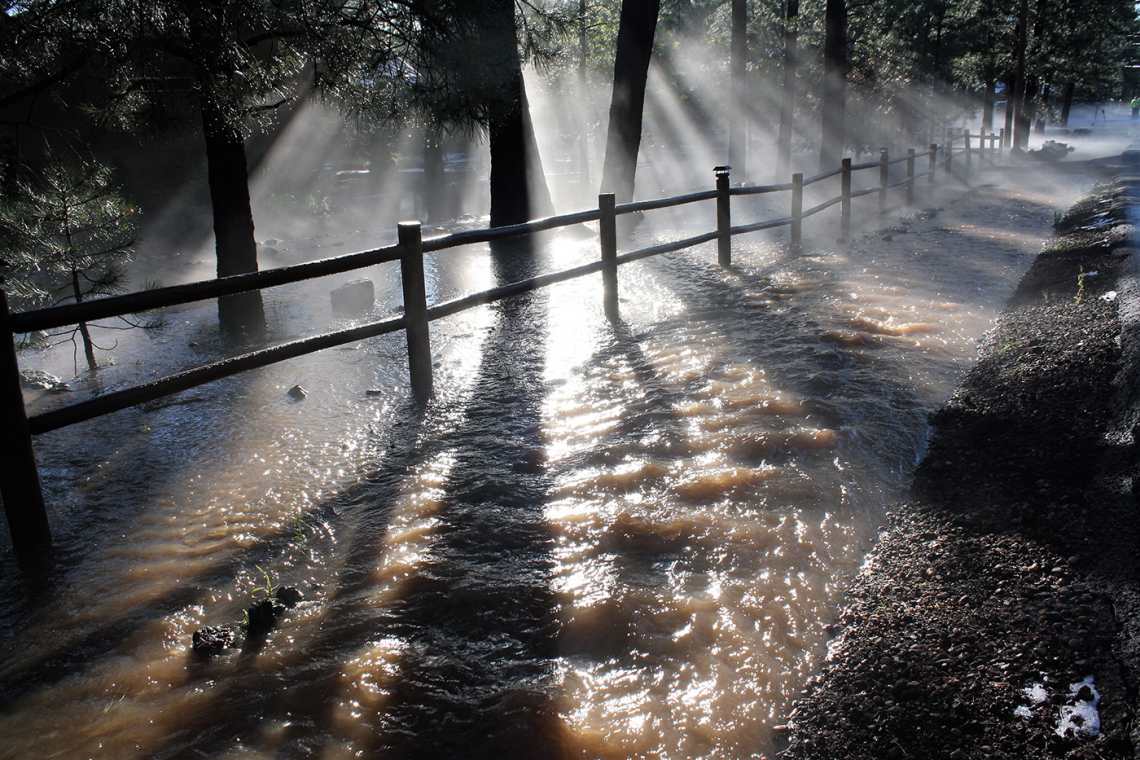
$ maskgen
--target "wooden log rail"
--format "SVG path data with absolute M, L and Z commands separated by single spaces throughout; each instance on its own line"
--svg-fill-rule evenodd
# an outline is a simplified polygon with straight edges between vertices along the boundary
M 618 265 L 717 241 L 718 264 L 731 267 L 733 236 L 787 226 L 792 246 L 802 244 L 802 221 L 840 204 L 840 224 L 844 238 L 850 235 L 852 200 L 877 193 L 880 213 L 886 212 L 891 189 L 906 187 L 901 206 L 915 203 L 916 180 L 926 175 L 928 187 L 935 185 L 937 173 L 967 182 L 973 163 L 992 165 L 1001 160 L 1005 133 L 972 135 L 965 130 L 917 154 L 913 148 L 893 160 L 884 148 L 876 161 L 854 164 L 846 157 L 840 167 L 805 179 L 797 172 L 787 184 L 731 186 L 729 166 L 715 167 L 715 190 L 617 205 L 612 194 L 599 194 L 599 208 L 505 227 L 458 232 L 423 240 L 419 222 L 400 223 L 397 244 L 291 266 L 12 314 L 4 290 L 0 287 L 0 459 L 0 491 L 15 551 L 20 560 L 38 560 L 51 545 L 51 533 L 34 454 L 32 437 L 184 391 L 229 376 L 318 351 L 402 330 L 406 333 L 410 382 L 414 398 L 423 404 L 432 396 L 433 384 L 429 323 L 485 304 L 583 276 L 602 273 L 604 311 L 611 320 L 618 317 Z M 25 406 L 14 336 L 284 285 L 393 262 L 400 262 L 404 314 L 250 352 L 28 417 Z M 598 222 L 600 259 L 588 264 L 519 281 L 449 301 L 429 305 L 426 298 L 423 256 L 467 245 L 488 243 L 591 222 Z M 717 230 L 680 240 L 619 254 L 615 217 L 716 200 Z M 789 216 L 732 225 L 732 197 L 789 193 Z M 804 189 L 839 177 L 839 194 L 804 210 Z M 854 175 L 878 169 L 878 181 L 860 189 L 852 189 Z M 926 171 L 916 172 L 917 158 L 928 157 Z M 961 174 L 954 175 L 956 157 L 964 157 Z

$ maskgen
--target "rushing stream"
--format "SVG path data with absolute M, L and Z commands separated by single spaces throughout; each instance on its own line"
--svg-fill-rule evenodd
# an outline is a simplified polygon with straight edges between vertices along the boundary
M 731 271 L 718 269 L 711 245 L 621 268 L 621 321 L 603 317 L 599 276 L 588 277 L 432 324 L 437 398 L 422 412 L 409 399 L 404 340 L 399 334 L 287 362 L 36 439 L 58 550 L 58 570 L 45 584 L 21 576 L 8 552 L 0 598 L 0 758 L 301 758 L 742 758 L 770 756 L 773 730 L 824 656 L 844 579 L 856 572 L 922 451 L 927 417 L 968 369 L 976 344 L 1048 234 L 1054 211 L 1074 200 L 1074 188 L 1052 195 L 987 186 L 966 197 L 941 199 L 946 211 L 901 230 L 839 246 L 827 224 L 807 224 L 805 250 L 791 253 L 778 237 L 738 239 Z M 113 365 L 74 383 L 66 401 L 221 356 L 211 336 L 212 306 L 175 311 L 164 338 L 119 333 Z M 532 266 L 492 259 L 485 250 L 458 250 L 428 258 L 429 302 L 483 289 L 510 278 L 594 259 L 597 242 L 566 237 L 549 242 Z M 189 652 L 190 634 L 202 625 L 235 625 L 266 583 L 300 587 L 306 598 L 259 647 L 204 661 Z M 267 308 L 277 339 L 312 334 L 335 324 L 324 283 L 273 290 Z M 707 204 L 652 217 L 635 232 L 636 246 L 703 232 L 715 224 Z M 377 315 L 400 303 L 396 268 L 366 272 L 377 284 Z M 25 364 L 72 375 L 70 349 L 25 356 Z M 285 394 L 296 383 L 309 392 L 300 402 Z M 49 394 L 31 402 L 36 408 L 61 402 Z

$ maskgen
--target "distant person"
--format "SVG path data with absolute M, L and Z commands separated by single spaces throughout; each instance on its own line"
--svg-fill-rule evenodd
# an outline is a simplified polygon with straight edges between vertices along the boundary
M 1133 121 L 1140 120 L 1140 96 L 1137 96 L 1132 99 L 1131 103 L 1132 115 L 1131 117 Z

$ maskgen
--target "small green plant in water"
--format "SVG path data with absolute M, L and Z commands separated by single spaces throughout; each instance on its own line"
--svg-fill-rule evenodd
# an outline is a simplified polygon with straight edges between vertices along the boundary
M 1042 291 L 1042 295 L 1045 301 L 1048 302 L 1049 298 L 1049 293 L 1046 289 L 1045 291 Z
M 1082 302 L 1086 275 L 1083 270 L 1083 266 L 1081 265 L 1077 280 L 1078 291 L 1074 299 L 1078 305 Z
M 304 548 L 308 548 L 307 541 L 305 534 L 305 524 L 302 514 L 297 514 L 293 520 L 294 533 L 293 540 L 298 544 Z
M 274 588 L 271 576 L 259 565 L 254 566 L 260 571 L 264 580 L 264 586 L 255 586 L 250 594 L 255 597 L 260 593 L 264 593 L 267 599 L 271 600 L 275 600 Z M 248 613 L 247 615 L 247 623 L 248 621 Z

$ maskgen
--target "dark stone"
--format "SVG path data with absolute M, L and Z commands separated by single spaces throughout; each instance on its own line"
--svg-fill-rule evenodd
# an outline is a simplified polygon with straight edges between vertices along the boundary
M 247 640 L 259 640 L 264 638 L 275 626 L 278 619 L 284 612 L 286 608 L 266 598 L 255 603 L 247 610 L 248 620 L 245 626 Z
M 195 653 L 204 657 L 211 657 L 219 655 L 229 648 L 234 648 L 235 635 L 232 629 L 224 627 L 206 626 L 195 631 L 192 637 L 192 648 Z
M 309 394 L 299 385 L 294 385 L 286 394 L 293 399 L 299 401 L 304 399 Z
M 281 587 L 275 591 L 275 599 L 282 605 L 288 608 L 293 608 L 304 599 L 302 592 L 295 587 Z
M 350 281 L 332 290 L 330 296 L 333 314 L 350 315 L 365 313 L 371 310 L 375 301 L 374 286 L 372 281 L 366 278 L 359 278 Z

